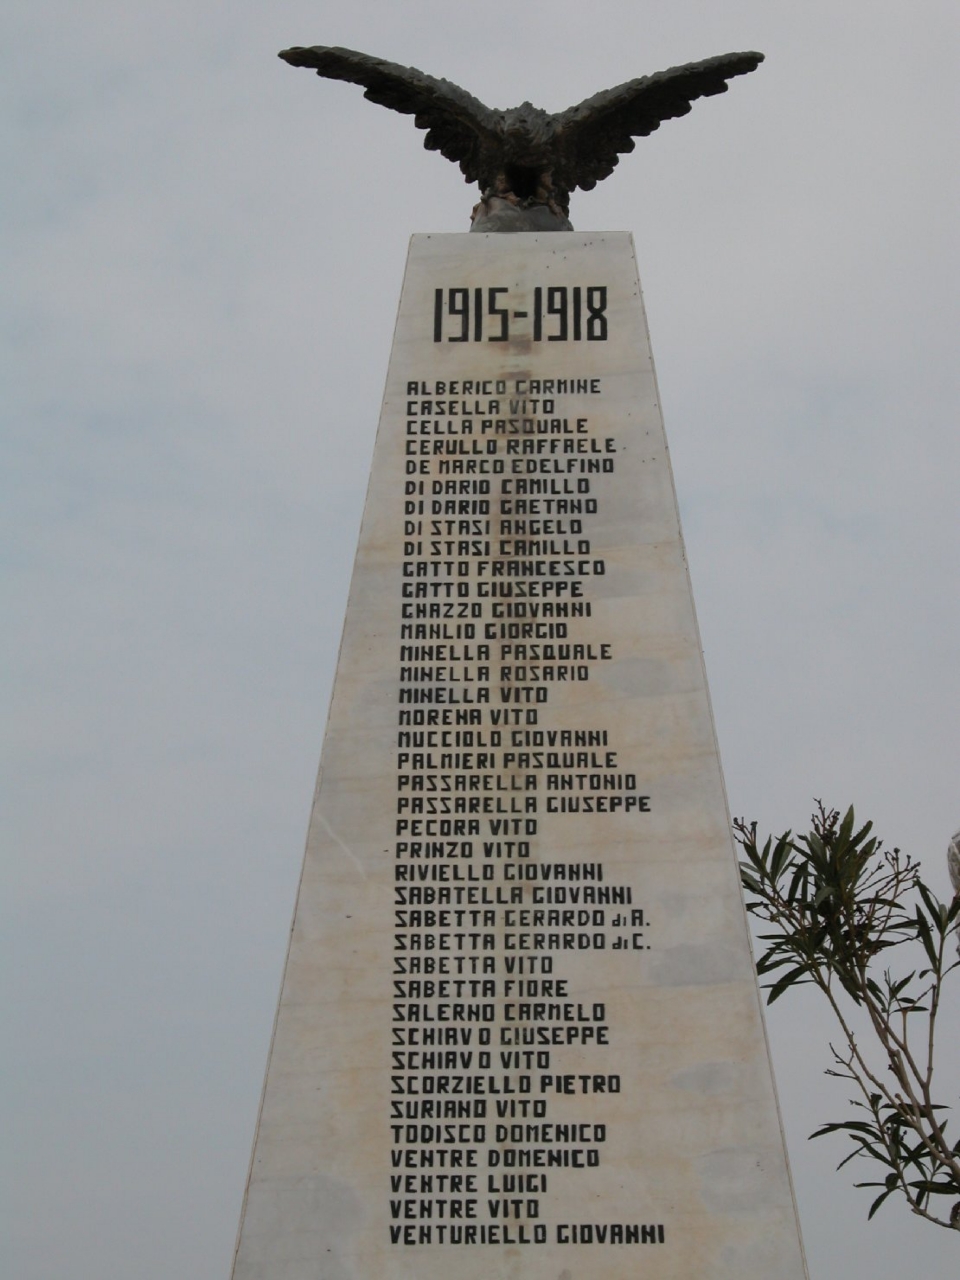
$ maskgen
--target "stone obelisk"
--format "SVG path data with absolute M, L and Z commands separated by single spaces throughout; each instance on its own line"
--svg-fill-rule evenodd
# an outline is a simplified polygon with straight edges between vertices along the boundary
M 415 235 L 411 244 L 237 1249 L 233 1280 L 694 1280 L 802 1280 L 806 1274 L 729 827 L 723 784 L 632 242 L 627 234 Z

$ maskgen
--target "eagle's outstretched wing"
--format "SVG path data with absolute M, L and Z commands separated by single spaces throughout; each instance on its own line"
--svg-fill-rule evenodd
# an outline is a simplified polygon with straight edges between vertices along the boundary
M 610 174 L 618 163 L 620 154 L 634 150 L 633 137 L 647 135 L 657 129 L 662 121 L 689 113 L 693 100 L 727 91 L 727 79 L 753 71 L 764 58 L 757 51 L 723 55 L 670 69 L 606 90 L 555 116 L 551 144 L 554 155 L 553 180 L 568 190 L 579 188 L 589 190 Z
M 412 67 L 406 67 L 346 48 L 317 46 L 289 48 L 278 55 L 291 65 L 313 68 L 322 77 L 342 80 L 365 86 L 365 98 L 401 113 L 413 115 L 416 128 L 428 130 L 424 143 L 426 149 L 439 151 L 445 158 L 457 162 L 468 181 L 478 181 L 484 169 L 484 155 L 490 144 L 497 144 L 496 113 L 458 86 L 444 79 L 436 79 Z

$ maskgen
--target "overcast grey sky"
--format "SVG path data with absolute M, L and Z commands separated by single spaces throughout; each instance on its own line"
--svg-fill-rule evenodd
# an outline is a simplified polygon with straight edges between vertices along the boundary
M 4 438 L 3 501 L 7 636 L 5 863 L 9 1173 L 4 1274 L 19 1280 L 177 1280 L 228 1276 L 408 237 L 413 231 L 464 231 L 475 194 L 405 120 L 275 58 L 288 44 L 346 44 L 453 79 L 496 107 L 529 98 L 552 111 L 634 76 L 730 50 L 760 48 L 768 57 L 760 70 L 644 142 L 596 192 L 574 196 L 574 226 L 635 234 L 732 810 L 778 829 L 803 823 L 816 796 L 874 818 L 881 835 L 921 857 L 935 891 L 948 894 L 943 851 L 960 822 L 960 679 L 957 155 L 959 24 L 954 0 L 578 0 L 327 2 L 37 0 L 4 18 L 3 63 Z M 847 1091 L 825 1079 L 824 1024 L 810 1001 L 775 1007 L 769 1025 L 812 1280 L 956 1275 L 959 1241 L 889 1204 L 868 1227 L 868 1197 L 831 1172 L 845 1149 L 804 1139 L 819 1122 L 837 1118 Z M 955 1095 L 960 1055 L 954 1000 L 942 1049 Z

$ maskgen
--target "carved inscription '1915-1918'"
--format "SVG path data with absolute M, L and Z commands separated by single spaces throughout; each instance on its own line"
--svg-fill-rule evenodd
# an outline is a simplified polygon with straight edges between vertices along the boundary
M 660 414 L 629 236 L 415 236 L 403 294 L 238 1250 L 235 1277 L 432 1278 L 624 1276 L 801 1280 L 803 1264 L 763 1033 Z

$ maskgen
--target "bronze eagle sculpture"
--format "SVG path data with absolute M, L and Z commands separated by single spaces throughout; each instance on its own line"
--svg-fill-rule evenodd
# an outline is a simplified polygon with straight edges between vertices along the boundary
M 728 79 L 754 71 L 764 57 L 758 52 L 732 53 L 676 67 L 605 90 L 562 112 L 551 114 L 527 102 L 507 110 L 491 109 L 457 85 L 404 66 L 342 47 L 291 47 L 278 55 L 291 65 L 314 68 L 319 76 L 364 85 L 366 99 L 413 117 L 416 127 L 427 131 L 424 146 L 459 164 L 466 181 L 480 184 L 481 198 L 473 213 L 473 230 L 572 230 L 568 218 L 570 193 L 577 188 L 588 190 L 612 173 L 622 154 L 634 150 L 634 137 L 650 135 L 663 121 L 689 113 L 693 100 L 726 92 Z

